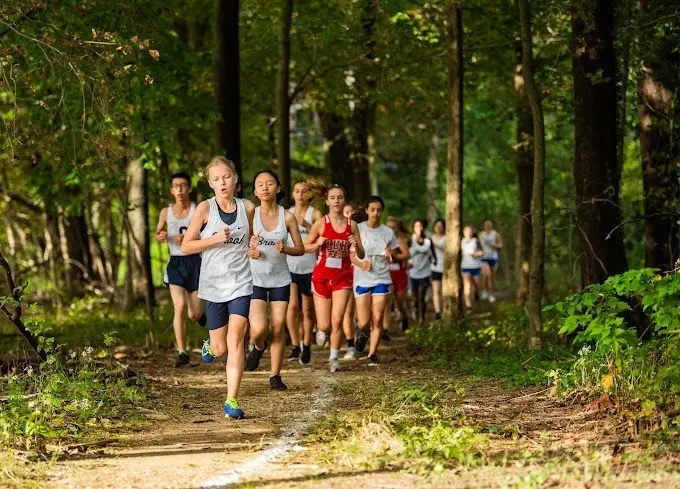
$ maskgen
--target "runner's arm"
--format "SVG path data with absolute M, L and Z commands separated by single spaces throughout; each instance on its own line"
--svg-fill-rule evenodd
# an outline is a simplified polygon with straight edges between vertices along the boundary
M 307 243 L 305 243 L 305 253 L 312 253 L 317 252 L 321 245 L 318 241 L 321 236 L 321 232 L 323 223 L 323 220 L 317 220 L 313 225 L 309 233 Z
M 163 207 L 160 212 L 157 227 L 155 233 L 155 239 L 159 242 L 167 242 L 167 233 L 165 229 L 167 225 L 167 207 Z
M 354 240 L 355 252 L 360 259 L 363 259 L 365 256 L 365 251 L 363 247 L 358 229 L 356 222 L 352 220 L 351 223 L 351 229 L 353 234 Z
M 208 201 L 203 201 L 197 206 L 189 226 L 184 236 L 181 246 L 182 252 L 186 254 L 195 254 L 199 253 L 213 245 L 225 241 L 225 233 L 217 233 L 212 237 L 204 239 L 200 238 L 201 229 L 208 219 L 209 213 L 209 205 Z
M 283 253 L 290 256 L 302 256 L 305 252 L 305 246 L 302 241 L 300 234 L 297 220 L 293 214 L 285 210 L 285 219 L 286 225 L 294 244 L 293 248 L 284 245 L 283 249 Z
M 498 250 L 502 249 L 503 245 L 502 240 L 500 233 L 496 232 L 496 241 L 494 245 L 497 250 Z
M 397 239 L 398 247 L 393 251 L 393 255 L 394 259 L 399 260 L 407 260 L 411 258 L 411 254 L 408 243 L 404 238 L 398 237 Z
M 253 235 L 253 223 L 255 207 L 256 207 L 254 203 L 246 199 L 242 199 L 244 204 L 249 224 L 249 237 Z

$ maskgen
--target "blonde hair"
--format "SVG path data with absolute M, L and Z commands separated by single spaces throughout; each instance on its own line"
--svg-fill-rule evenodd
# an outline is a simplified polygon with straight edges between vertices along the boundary
M 206 178 L 209 178 L 209 171 L 210 169 L 219 165 L 223 165 L 230 169 L 237 178 L 238 181 L 238 176 L 234 162 L 223 156 L 218 155 L 213 157 L 205 168 L 205 174 Z
M 310 204 L 323 201 L 327 198 L 329 191 L 336 188 L 341 190 L 345 196 L 347 195 L 345 189 L 341 186 L 336 184 L 329 186 L 322 182 L 318 180 L 314 179 L 310 179 L 304 182 L 298 182 L 301 183 L 305 183 L 307 186 L 309 194 L 309 202 Z
M 390 221 L 395 224 L 396 230 L 395 234 L 404 238 L 409 237 L 410 233 L 408 229 L 402 220 L 394 216 L 389 216 L 386 221 L 388 224 Z

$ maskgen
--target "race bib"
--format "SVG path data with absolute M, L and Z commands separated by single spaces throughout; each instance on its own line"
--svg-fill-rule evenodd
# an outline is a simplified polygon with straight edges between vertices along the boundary
M 399 271 L 400 269 L 400 267 L 399 263 L 391 263 L 388 265 L 388 269 L 391 271 Z
M 342 259 L 340 258 L 327 257 L 326 260 L 325 264 L 327 268 L 340 269 L 342 268 Z

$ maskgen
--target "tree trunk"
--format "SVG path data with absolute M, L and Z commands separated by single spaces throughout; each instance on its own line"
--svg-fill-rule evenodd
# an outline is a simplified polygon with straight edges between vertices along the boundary
M 447 159 L 446 230 L 446 243 L 443 288 L 443 309 L 445 321 L 450 324 L 454 321 L 463 317 L 463 299 L 461 269 L 461 253 L 463 198 L 463 44 L 462 13 L 459 0 L 448 0 L 448 15 L 447 36 L 449 116 Z
M 63 261 L 65 265 L 66 293 L 69 298 L 77 297 L 83 294 L 86 285 L 91 282 L 92 274 L 90 265 L 91 261 L 89 252 L 87 231 L 83 216 L 73 216 L 69 217 L 59 216 L 59 226 L 60 244 Z
M 290 49 L 290 34 L 293 11 L 293 0 L 283 0 L 282 10 L 279 28 L 279 67 L 277 81 L 276 103 L 278 110 L 279 128 L 278 135 L 278 151 L 279 173 L 283 190 L 290 196 L 291 192 L 291 170 L 290 147 L 290 98 L 289 93 Z
M 516 95 L 517 121 L 516 128 L 516 148 L 517 152 L 516 165 L 516 172 L 519 198 L 518 203 L 518 211 L 517 246 L 516 255 L 518 284 L 517 297 L 517 303 L 524 306 L 529 294 L 531 249 L 532 245 L 531 222 L 531 204 L 534 173 L 533 146 L 533 120 L 527 98 L 523 75 L 522 50 L 522 44 L 519 40 L 515 45 L 515 52 L 516 66 L 514 83 Z
M 217 145 L 235 165 L 239 179 L 242 183 L 240 116 L 239 43 L 239 0 L 216 0 L 215 53 L 215 85 L 216 99 L 221 118 L 216 125 L 216 133 Z
M 100 209 L 105 243 L 104 248 L 104 255 L 107 268 L 107 273 L 110 278 L 110 285 L 116 288 L 118 281 L 118 269 L 120 261 L 118 242 L 118 231 L 115 225 L 110 205 L 102 205 Z
M 362 0 L 362 12 L 361 16 L 362 30 L 362 43 L 364 51 L 361 65 L 357 71 L 356 90 L 358 94 L 353 117 L 355 129 L 355 136 L 353 152 L 353 163 L 355 175 L 355 198 L 363 202 L 378 191 L 376 173 L 375 121 L 376 105 L 373 99 L 373 95 L 376 89 L 376 83 L 374 74 L 375 66 L 375 40 L 374 29 L 376 21 L 376 8 L 377 0 Z
M 89 233 L 88 234 L 88 242 L 90 254 L 92 258 L 92 265 L 93 271 L 97 276 L 100 281 L 104 284 L 108 284 L 110 280 L 107 271 L 105 256 L 99 238 L 99 234 L 97 231 L 97 226 L 95 224 L 98 220 L 92 215 L 94 211 L 88 211 L 88 209 L 84 209 L 85 215 L 85 219 Z
M 46 210 L 43 214 L 43 218 L 45 239 L 45 250 L 43 260 L 47 261 L 50 279 L 58 290 L 62 283 L 59 271 L 60 256 L 59 249 L 60 238 L 59 234 L 58 217 L 50 211 L 54 208 L 46 203 Z M 56 293 L 58 302 L 60 299 L 60 295 Z
M 438 180 L 440 141 L 439 136 L 436 132 L 432 137 L 428 159 L 426 178 L 426 188 L 427 216 L 430 223 L 433 223 L 440 215 L 437 208 Z
M 534 173 L 531 204 L 532 239 L 529 296 L 527 302 L 527 310 L 530 326 L 530 348 L 540 348 L 542 344 L 542 303 L 544 283 L 544 258 L 545 238 L 544 213 L 545 147 L 545 136 L 543 110 L 540 92 L 534 79 L 533 64 L 533 44 L 529 0 L 518 0 L 520 14 L 522 47 L 522 70 L 527 97 L 530 106 L 533 121 Z
M 622 229 L 618 227 L 607 240 L 609 233 L 622 222 L 619 202 L 621 167 L 617 157 L 617 74 L 613 40 L 614 25 L 613 20 L 614 0 L 596 0 L 583 4 L 579 10 L 575 10 L 572 17 L 572 63 L 574 83 L 574 116 L 575 138 L 574 175 L 577 204 L 576 218 L 581 246 L 581 274 L 583 286 L 604 281 L 608 276 L 624 272 L 627 268 Z
M 678 221 L 680 209 L 680 133 L 677 108 L 680 101 L 680 55 L 677 51 L 677 46 L 667 37 L 660 35 L 652 43 L 652 47 L 645 52 L 638 80 L 638 112 L 643 175 L 645 226 L 645 266 L 668 270 L 673 269 L 680 250 Z M 643 9 L 647 9 L 647 2 L 642 2 Z
M 345 119 L 337 114 L 329 113 L 320 113 L 321 126 L 324 138 L 324 145 L 326 156 L 326 161 L 330 183 L 342 186 L 346 191 L 348 200 L 354 199 L 354 173 L 352 170 L 351 156 L 347 139 Z

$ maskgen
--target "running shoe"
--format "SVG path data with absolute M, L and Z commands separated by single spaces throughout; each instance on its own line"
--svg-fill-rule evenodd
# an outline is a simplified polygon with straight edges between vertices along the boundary
M 377 356 L 378 355 L 373 354 L 368 356 L 368 366 L 378 366 L 379 364 L 379 360 Z
M 283 383 L 280 375 L 274 375 L 269 378 L 270 388 L 272 390 L 283 391 L 288 389 L 288 387 Z
M 301 365 L 305 366 L 309 364 L 311 359 L 311 345 L 307 346 L 308 345 L 303 345 L 301 355 L 300 353 L 299 361 Z
M 202 348 L 202 358 L 205 363 L 210 363 L 214 360 L 215 356 L 212 351 L 210 347 L 210 339 L 208 339 L 204 341 Z
M 225 401 L 224 408 L 225 418 L 227 417 L 231 419 L 241 419 L 245 418 L 245 414 L 243 410 L 239 406 L 237 398 L 232 398 Z
M 359 330 L 358 336 L 355 345 L 355 349 L 357 353 L 361 353 L 363 352 L 365 348 L 369 338 L 367 334 L 362 330 Z
M 382 341 L 384 341 L 388 342 L 392 340 L 390 333 L 386 330 L 383 330 L 382 333 L 381 337 Z
M 485 290 L 483 290 L 480 295 L 480 296 L 482 300 L 486 300 L 489 299 L 489 295 L 487 291 Z
M 178 353 L 174 366 L 177 368 L 186 365 L 188 365 L 190 360 L 189 355 L 186 351 L 182 351 Z
M 342 371 L 343 369 L 342 365 L 336 357 L 335 359 L 329 360 L 329 368 L 330 372 L 333 372 Z
M 492 303 L 496 302 L 496 299 L 494 295 L 490 295 L 488 296 L 488 300 L 491 304 Z
M 267 347 L 266 341 L 262 350 L 260 350 L 254 345 L 248 356 L 246 360 L 246 370 L 253 371 L 257 369 L 259 365 L 260 360 L 263 354 Z
M 298 346 L 294 346 L 292 349 L 290 356 L 288 360 L 289 362 L 298 361 L 301 353 L 301 348 Z
M 347 361 L 351 361 L 356 360 L 357 356 L 356 352 L 354 347 L 348 347 L 348 348 L 343 358 L 343 360 Z
M 317 346 L 322 347 L 327 343 L 327 338 L 328 340 L 326 333 L 320 330 L 317 330 L 315 337 Z
M 401 318 L 401 327 L 403 332 L 405 332 L 409 327 L 409 322 L 408 317 L 405 316 Z

